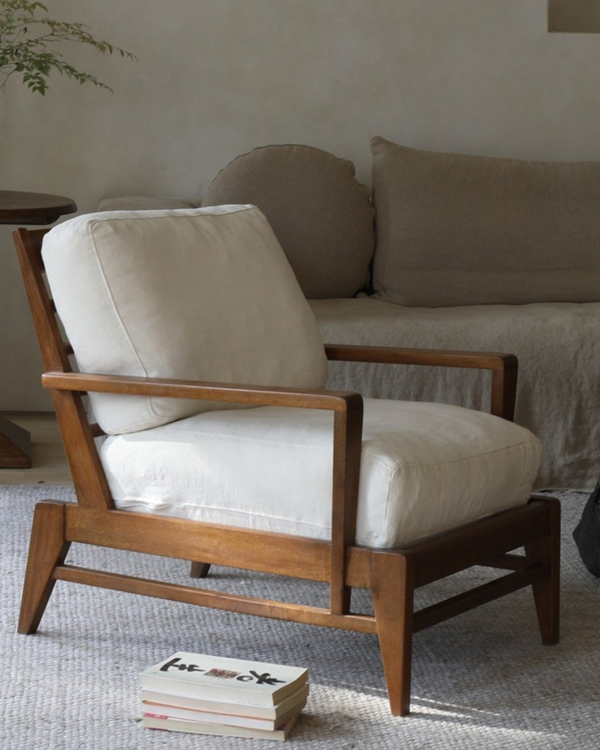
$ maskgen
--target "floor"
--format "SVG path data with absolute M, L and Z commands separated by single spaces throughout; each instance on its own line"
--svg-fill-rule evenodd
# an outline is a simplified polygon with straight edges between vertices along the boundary
M 0 749 L 10 750 L 275 750 L 275 742 L 144 730 L 140 723 L 139 672 L 179 651 L 309 667 L 310 699 L 290 740 L 300 750 L 599 750 L 600 723 L 598 606 L 600 583 L 582 565 L 571 536 L 587 497 L 583 494 L 563 493 L 562 642 L 550 648 L 541 644 L 530 590 L 524 589 L 418 633 L 414 640 L 412 710 L 408 718 L 391 717 L 376 636 L 250 616 L 58 581 L 37 636 L 18 636 L 16 630 L 32 515 L 36 502 L 50 497 L 55 501 L 74 502 L 72 486 L 0 486 L 0 526 L 2 530 L 0 632 Z M 115 571 L 142 578 L 316 606 L 328 606 L 328 588 L 325 584 L 214 566 L 206 580 L 191 582 L 185 561 L 75 543 L 69 552 L 68 563 L 88 568 Z M 417 591 L 419 609 L 492 578 L 488 569 L 474 568 Z M 371 614 L 371 598 L 367 589 L 353 591 L 353 610 Z
M 5 418 L 26 429 L 31 433 L 33 453 L 33 465 L 31 469 L 0 469 L 0 485 L 49 484 L 62 484 L 71 482 L 70 474 L 55 415 L 51 413 L 19 414 L 3 413 Z

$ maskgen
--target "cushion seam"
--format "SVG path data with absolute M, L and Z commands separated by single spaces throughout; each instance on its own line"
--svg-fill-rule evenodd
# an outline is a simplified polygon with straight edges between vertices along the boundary
M 95 218 L 89 222 L 90 232 L 96 224 L 101 225 L 107 222 L 138 221 L 146 221 L 149 219 L 168 219 L 168 220 L 189 218 L 189 215 L 173 214 L 171 213 L 167 216 L 157 216 L 153 217 L 141 216 L 124 216 L 120 217 L 110 216 L 106 216 L 106 218 Z M 218 218 L 231 214 L 240 213 L 253 210 L 257 210 L 257 206 L 253 206 L 237 209 L 234 211 L 219 213 L 213 213 L 199 214 L 194 218 Z M 158 212 L 170 209 L 153 209 Z M 202 209 L 192 208 L 188 210 L 198 211 Z M 172 209 L 175 210 L 186 211 L 189 209 Z M 131 209 L 131 214 L 135 211 Z M 106 212 L 110 214 L 114 212 Z
M 537 444 L 531 439 L 515 443 L 492 449 L 452 459 L 437 461 L 426 462 L 417 464 L 412 464 L 406 463 L 398 464 L 396 468 L 407 468 L 407 469 L 450 464 L 482 457 L 498 452 L 518 448 L 524 446 Z
M 361 455 L 367 455 L 380 463 L 387 468 L 395 472 L 399 469 L 408 469 L 444 465 L 464 461 L 502 451 L 520 447 L 526 445 L 535 445 L 535 442 L 530 439 L 517 443 L 513 443 L 495 448 L 451 459 L 418 463 L 399 462 L 390 464 L 384 459 L 366 448 L 363 441 Z M 331 445 L 306 444 L 255 437 L 248 437 L 223 433 L 200 432 L 189 430 L 174 430 L 169 434 L 174 436 L 178 434 L 189 435 L 200 435 L 207 438 L 223 438 L 229 440 L 245 441 L 252 443 L 265 443 L 289 447 L 331 449 Z M 119 434 L 113 437 L 125 437 Z
M 104 269 L 97 247 L 93 229 L 96 223 L 91 223 L 89 227 L 89 232 L 92 243 L 93 252 L 99 269 L 105 290 L 109 299 L 112 311 L 116 318 L 126 338 L 128 344 L 145 376 L 148 377 L 147 371 L 144 365 L 120 314 L 116 305 L 113 294 Z M 151 413 L 156 417 L 160 416 L 155 412 L 151 397 L 146 397 Z

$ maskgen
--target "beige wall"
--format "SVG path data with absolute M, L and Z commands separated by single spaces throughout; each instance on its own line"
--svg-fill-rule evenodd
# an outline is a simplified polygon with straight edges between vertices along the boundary
M 137 53 L 139 63 L 99 58 L 83 49 L 73 49 L 74 60 L 96 72 L 115 88 L 114 95 L 57 79 L 45 99 L 32 95 L 14 83 L 7 92 L 0 144 L 0 180 L 3 188 L 55 192 L 75 197 L 83 211 L 92 210 L 101 196 L 131 193 L 200 197 L 214 174 L 231 158 L 262 143 L 301 141 L 355 160 L 361 180 L 369 180 L 369 138 L 376 133 L 411 146 L 474 153 L 561 160 L 600 159 L 600 37 L 547 34 L 547 0 L 170 0 L 48 0 L 56 15 L 89 23 L 96 33 Z M 0 229 L 0 409 L 42 409 L 50 404 L 38 384 L 41 367 L 7 227 Z

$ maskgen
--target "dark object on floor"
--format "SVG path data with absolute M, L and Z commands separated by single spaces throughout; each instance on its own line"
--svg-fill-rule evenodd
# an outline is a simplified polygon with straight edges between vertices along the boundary
M 586 505 L 580 522 L 574 531 L 573 535 L 581 556 L 585 565 L 595 576 L 600 577 L 600 480 L 599 480 Z

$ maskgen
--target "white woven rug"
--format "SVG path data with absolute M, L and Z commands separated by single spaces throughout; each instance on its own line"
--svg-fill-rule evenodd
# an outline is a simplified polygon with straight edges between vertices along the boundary
M 530 591 L 522 591 L 418 634 L 415 638 L 412 715 L 403 719 L 390 717 L 376 637 L 225 613 L 61 582 L 57 584 L 37 636 L 18 636 L 15 631 L 33 504 L 43 498 L 72 499 L 70 487 L 0 487 L 0 526 L 2 530 L 0 636 L 0 750 L 118 750 L 268 748 L 273 743 L 250 740 L 206 737 L 145 730 L 140 725 L 138 672 L 179 649 L 306 666 L 310 669 L 311 694 L 307 708 L 289 741 L 304 748 L 382 748 L 410 750 L 518 750 L 594 750 L 600 746 L 600 582 L 588 574 L 578 558 L 570 533 L 583 507 L 585 494 L 563 494 L 564 544 L 562 641 L 556 648 L 540 645 Z M 326 586 L 216 567 L 202 584 L 269 598 L 326 604 Z M 74 563 L 189 584 L 185 562 L 78 546 L 73 546 L 68 559 Z M 421 604 L 441 592 L 454 593 L 461 581 L 458 576 L 420 593 Z M 462 577 L 462 585 L 489 577 L 489 571 L 475 569 Z M 354 608 L 367 612 L 370 598 L 361 592 Z

